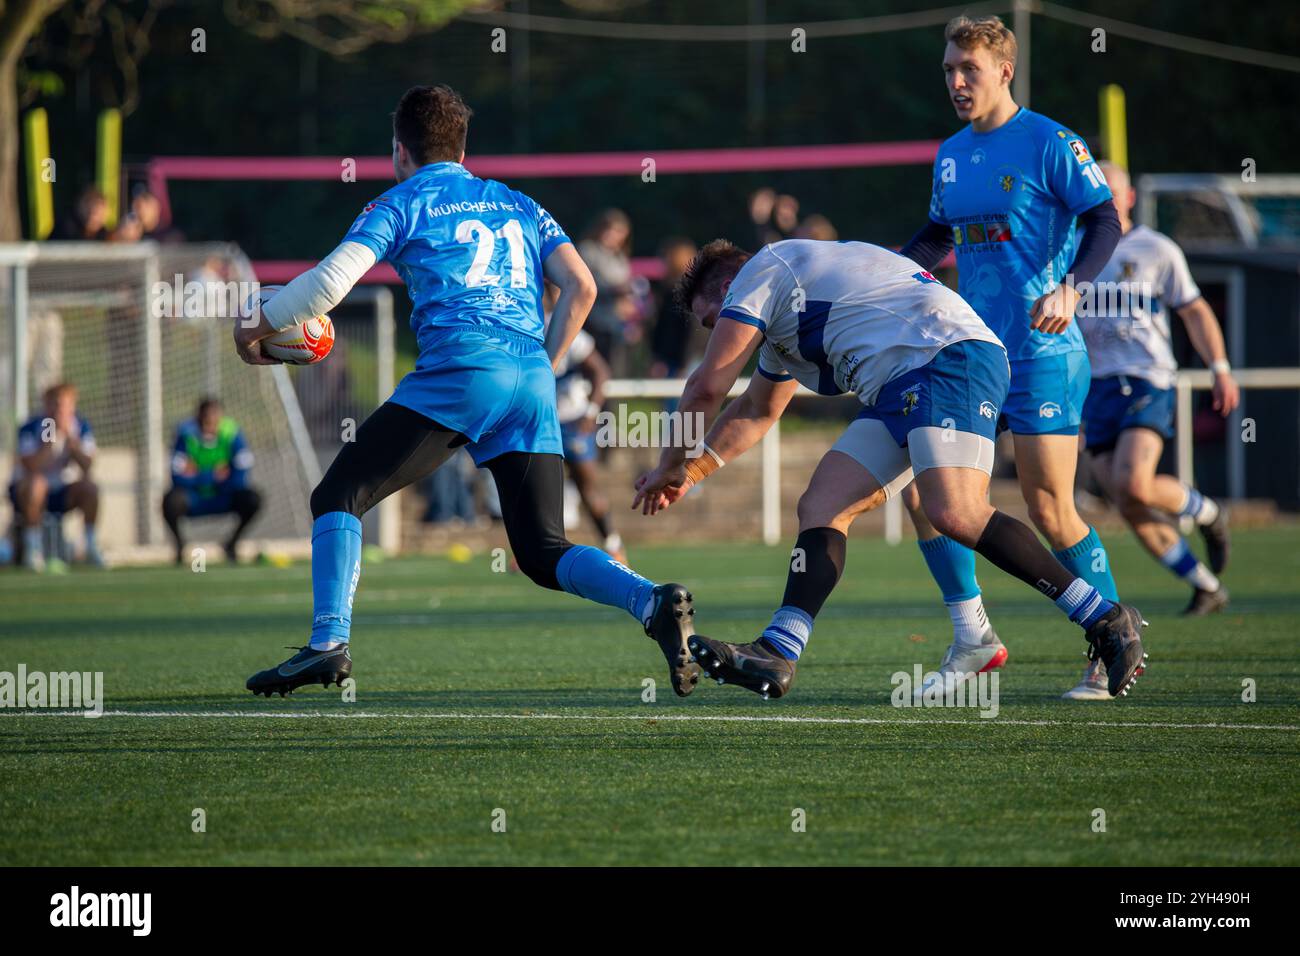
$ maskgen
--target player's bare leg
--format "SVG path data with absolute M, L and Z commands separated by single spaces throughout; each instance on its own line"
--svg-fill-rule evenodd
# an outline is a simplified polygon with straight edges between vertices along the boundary
M 1035 435 L 1013 434 L 1016 465 L 1021 488 L 1032 522 L 1048 541 L 1055 556 L 1069 569 L 1093 586 L 1109 601 L 1118 603 L 1118 593 L 1110 568 L 1109 557 L 1097 533 L 1079 517 L 1074 500 L 1074 486 L 1079 444 L 1077 435 Z M 1112 699 L 1102 660 L 1093 656 L 1089 661 L 1078 684 L 1063 695 L 1067 699 Z
M 1007 658 L 1007 651 L 989 621 L 975 573 L 974 552 L 940 534 L 925 515 L 914 481 L 902 492 L 901 499 L 917 534 L 918 546 L 934 579 L 939 586 L 953 626 L 953 641 L 944 657 L 944 664 L 978 665 L 974 673 L 1000 668 Z
M 738 645 L 696 636 L 689 643 L 698 663 L 719 683 L 733 683 L 760 694 L 764 699 L 784 696 L 793 684 L 799 655 L 807 644 L 815 617 L 843 573 L 848 530 L 857 516 L 884 503 L 887 495 L 877 480 L 859 462 L 843 452 L 831 450 L 821 459 L 798 505 L 799 533 L 791 558 L 783 604 L 761 636 L 751 644 Z
M 936 530 L 979 553 L 996 566 L 1030 585 L 1049 598 L 1075 623 L 1085 629 L 1091 659 L 1101 659 L 1108 669 L 1108 690 L 1111 697 L 1124 695 L 1144 670 L 1146 657 L 1140 638 L 1140 629 L 1145 623 L 1135 609 L 1109 600 L 1045 549 L 1033 531 L 1019 521 L 991 507 L 987 500 L 989 476 L 981 469 L 961 467 L 936 467 L 923 470 L 915 477 L 925 514 Z
M 99 490 L 97 485 L 89 479 L 84 478 L 68 486 L 66 493 L 66 499 L 69 509 L 79 510 L 83 516 L 84 534 L 84 563 L 96 567 L 105 567 L 105 562 L 97 547 L 96 530 L 99 506 Z
M 16 501 L 23 518 L 24 525 L 23 540 L 24 544 L 23 561 L 24 567 L 29 570 L 39 572 L 45 569 L 41 528 L 48 497 L 48 482 L 42 474 L 29 474 L 20 479 L 15 490 Z
M 1146 550 L 1161 564 L 1192 587 L 1193 594 L 1185 614 L 1200 616 L 1221 610 L 1228 602 L 1228 593 L 1213 572 L 1195 558 L 1174 523 L 1185 503 L 1188 489 L 1171 476 L 1157 475 L 1156 470 L 1163 448 L 1163 437 L 1148 428 L 1133 428 L 1122 431 L 1113 451 L 1096 456 L 1094 467 L 1098 480 Z M 1227 522 L 1223 512 L 1212 502 L 1214 519 L 1201 527 Z

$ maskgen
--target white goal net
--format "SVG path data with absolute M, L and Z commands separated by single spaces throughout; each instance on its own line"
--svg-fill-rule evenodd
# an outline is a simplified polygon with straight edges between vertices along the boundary
M 240 426 L 255 457 L 250 482 L 261 492 L 263 508 L 247 536 L 260 544 L 305 540 L 310 530 L 309 492 L 320 471 L 290 378 L 284 367 L 247 367 L 236 357 L 231 341 L 233 318 L 254 277 L 247 261 L 234 245 L 48 243 L 0 246 L 0 413 L 0 467 L 7 487 L 12 472 L 17 428 L 23 421 L 42 412 L 44 390 L 64 381 L 78 388 L 78 410 L 91 426 L 98 449 L 91 471 L 101 495 L 99 541 L 110 559 L 164 557 L 169 538 L 162 520 L 161 499 L 170 486 L 170 458 L 178 424 L 194 415 L 200 398 L 214 395 Z M 223 539 L 234 517 L 196 519 L 186 533 L 197 542 Z M 11 511 L 7 493 L 0 509 L 0 523 L 8 528 Z

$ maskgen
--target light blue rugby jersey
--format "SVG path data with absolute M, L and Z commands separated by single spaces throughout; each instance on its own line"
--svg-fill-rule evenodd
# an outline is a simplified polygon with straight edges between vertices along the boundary
M 460 163 L 442 162 L 427 165 L 365 206 L 343 240 L 362 243 L 374 251 L 378 259 L 389 261 L 404 281 L 414 306 L 410 324 L 422 348 L 432 335 L 450 328 L 490 326 L 544 341 L 542 309 L 543 282 L 542 263 L 556 247 L 571 240 L 547 211 L 531 198 L 496 181 L 477 179 Z
M 1064 334 L 1048 335 L 1030 328 L 1032 303 L 1061 283 L 1076 255 L 1077 237 L 1075 217 L 1113 197 L 1083 138 L 1038 113 L 1023 108 L 1004 125 L 988 133 L 977 133 L 969 125 L 943 143 L 936 157 L 929 218 L 952 229 L 959 276 L 959 292 L 1005 344 L 1011 361 L 1086 350 L 1077 322 L 1072 322 Z

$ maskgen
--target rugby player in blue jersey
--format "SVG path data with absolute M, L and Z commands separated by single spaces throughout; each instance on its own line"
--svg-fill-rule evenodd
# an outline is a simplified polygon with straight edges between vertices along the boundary
M 958 117 L 969 125 L 943 143 L 936 157 L 928 222 L 901 251 L 927 269 L 934 269 L 955 248 L 961 294 L 1006 346 L 1011 366 L 1011 386 L 1000 421 L 1013 434 L 1017 472 L 1030 517 L 1062 563 L 1113 603 L 1119 600 L 1106 552 L 1096 532 L 1078 516 L 1073 498 L 1080 421 L 1090 381 L 1089 361 L 1082 334 L 1072 318 L 1083 288 L 1092 282 L 1109 260 L 1122 232 L 1109 188 L 1082 138 L 1051 120 L 1017 105 L 1010 94 L 1016 59 L 1016 38 L 998 17 L 958 18 L 947 24 L 943 64 L 949 96 Z M 954 638 L 939 672 L 970 675 L 1002 666 L 1007 654 L 983 610 L 971 549 L 941 533 L 926 518 L 915 488 L 903 496 L 917 530 L 920 548 L 944 598 L 954 625 Z
M 579 332 L 595 296 L 595 282 L 558 223 L 532 199 L 497 182 L 477 179 L 463 165 L 470 109 L 446 86 L 414 87 L 403 95 L 393 116 L 393 160 L 398 184 L 365 206 L 339 246 L 313 269 L 293 280 L 253 316 L 235 323 L 236 348 L 249 364 L 271 364 L 259 345 L 262 339 L 333 308 L 377 261 L 388 260 L 403 279 L 413 303 L 411 323 L 420 350 L 415 368 L 344 446 L 311 496 L 314 614 L 309 643 L 288 660 L 247 679 L 247 689 L 270 696 L 307 684 L 340 682 L 352 672 L 349 645 L 353 599 L 361 571 L 361 516 L 379 501 L 435 469 L 462 445 L 496 479 L 507 536 L 520 568 L 537 584 L 628 611 L 663 649 L 677 695 L 689 695 L 700 674 L 685 642 L 694 633 L 692 595 L 680 584 L 655 585 L 594 547 L 573 545 L 563 535 L 563 447 L 557 414 L 554 369 Z M 548 329 L 543 325 L 543 279 L 560 289 Z

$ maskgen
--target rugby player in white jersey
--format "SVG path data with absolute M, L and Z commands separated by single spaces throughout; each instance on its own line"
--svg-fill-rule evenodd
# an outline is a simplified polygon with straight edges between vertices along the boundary
M 637 478 L 634 505 L 650 516 L 678 501 L 692 487 L 755 444 L 781 415 L 800 383 L 821 394 L 856 393 L 864 408 L 818 465 L 798 505 L 799 533 L 782 604 L 756 641 L 740 645 L 694 636 L 688 643 L 698 663 L 714 677 L 775 698 L 788 692 L 819 611 L 843 572 L 848 530 L 856 516 L 877 506 L 915 479 L 926 515 L 937 529 L 1043 593 L 1085 631 L 1091 654 L 1107 664 L 1110 694 L 1124 694 L 1145 666 L 1138 611 L 1109 601 L 1050 554 L 1027 525 L 992 508 L 987 498 L 995 424 L 1009 389 L 1006 349 L 964 300 L 912 261 L 884 248 L 860 242 L 790 240 L 770 244 L 753 256 L 723 239 L 702 248 L 676 287 L 679 300 L 711 333 L 705 357 L 686 383 L 678 410 L 714 421 L 699 448 L 665 447 L 657 467 Z M 756 351 L 759 363 L 746 391 L 717 415 L 725 396 Z
M 1226 418 L 1238 405 L 1240 392 L 1231 374 L 1219 323 L 1193 279 L 1182 251 L 1169 237 L 1130 220 L 1135 197 L 1127 172 L 1113 163 L 1100 164 L 1115 199 L 1124 236 L 1094 286 L 1085 293 L 1075 315 L 1088 347 L 1093 378 L 1083 413 L 1085 444 L 1092 455 L 1094 474 L 1149 554 L 1194 589 L 1185 614 L 1199 616 L 1222 610 L 1229 596 L 1217 577 L 1228 561 L 1227 512 L 1214 501 L 1171 475 L 1156 474 L 1165 440 L 1173 436 L 1175 360 L 1170 341 L 1170 312 L 1176 312 L 1183 321 L 1192 345 L 1214 374 L 1213 408 Z M 1205 540 L 1209 567 L 1197 560 L 1175 526 L 1179 516 L 1193 519 Z M 1064 696 L 1075 699 L 1098 697 L 1106 684 L 1093 666 L 1080 684 Z

